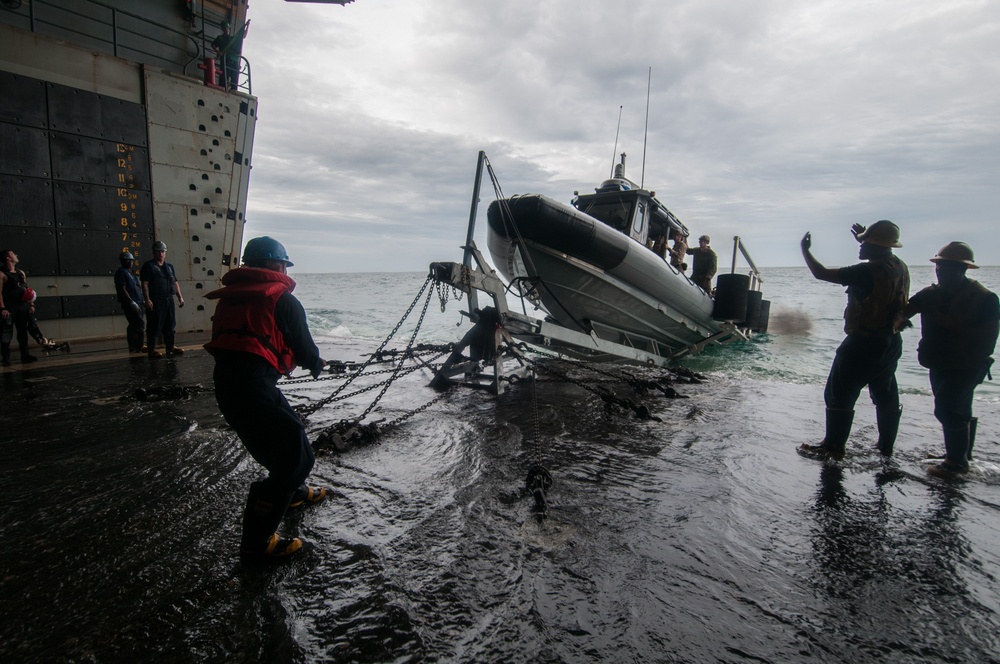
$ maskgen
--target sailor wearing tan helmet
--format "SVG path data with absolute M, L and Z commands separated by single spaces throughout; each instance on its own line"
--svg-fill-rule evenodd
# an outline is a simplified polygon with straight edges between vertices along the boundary
M 801 249 L 807 265 L 815 278 L 847 287 L 847 306 L 844 313 L 846 337 L 837 350 L 825 387 L 826 423 L 824 440 L 817 444 L 803 444 L 797 449 L 801 454 L 815 458 L 843 458 L 853 422 L 855 403 L 866 385 L 875 407 L 879 436 L 877 447 L 882 454 L 891 455 L 898 430 L 901 411 L 895 372 L 902 350 L 901 336 L 893 326 L 894 316 L 906 305 L 909 288 L 909 272 L 904 262 L 892 253 L 892 249 L 901 247 L 899 226 L 888 220 L 880 220 L 868 227 L 855 223 L 850 230 L 860 244 L 859 257 L 863 262 L 849 267 L 827 268 L 811 255 L 811 233 L 806 233 L 801 242 Z
M 716 253 L 710 247 L 710 237 L 704 234 L 698 238 L 699 247 L 695 248 L 687 248 L 686 253 L 693 256 L 693 263 L 691 281 L 700 287 L 707 293 L 712 294 L 712 280 L 717 271 L 718 262 Z
M 921 337 L 917 352 L 919 364 L 929 369 L 929 378 L 935 401 L 934 413 L 944 429 L 945 456 L 942 463 L 928 467 L 928 472 L 939 477 L 951 478 L 968 471 L 978 420 L 971 415 L 974 390 L 988 375 L 1000 327 L 1000 306 L 997 295 L 966 276 L 968 269 L 977 269 L 972 248 L 964 242 L 949 242 L 929 260 L 934 263 L 937 282 L 915 294 L 895 317 L 895 329 L 899 330 L 918 312 L 921 316 Z

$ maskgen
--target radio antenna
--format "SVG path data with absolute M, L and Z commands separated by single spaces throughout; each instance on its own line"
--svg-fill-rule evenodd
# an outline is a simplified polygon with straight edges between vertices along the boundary
M 617 151 L 617 145 L 619 137 L 620 127 L 623 105 L 620 105 L 618 123 L 616 130 L 616 137 L 613 150 L 611 170 L 610 177 L 614 179 L 614 174 L 615 158 Z
M 646 113 L 644 134 L 643 155 L 640 188 L 644 188 L 644 175 L 646 156 L 646 147 L 648 132 L 648 125 L 649 105 L 650 95 L 651 73 L 651 65 L 649 68 L 647 86 L 647 96 Z

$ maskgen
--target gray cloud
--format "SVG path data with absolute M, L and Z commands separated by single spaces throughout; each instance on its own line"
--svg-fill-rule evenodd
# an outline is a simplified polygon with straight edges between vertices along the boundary
M 457 259 L 464 238 L 477 151 L 486 149 L 506 195 L 534 191 L 562 200 L 597 185 L 610 171 L 620 105 L 622 116 L 618 152 L 628 152 L 630 178 L 641 179 L 648 66 L 653 68 L 644 181 L 691 229 L 725 239 L 741 235 L 760 265 L 801 265 L 797 241 L 807 229 L 814 233 L 817 255 L 828 264 L 848 264 L 856 255 L 849 224 L 891 217 L 903 227 L 904 259 L 919 262 L 951 238 L 969 240 L 982 264 L 1000 264 L 1000 246 L 993 240 L 1000 200 L 996 183 L 1000 165 L 1000 4 L 965 1 L 812 2 L 632 2 L 626 10 L 610 3 L 434 0 L 419 3 L 360 0 L 348 7 L 255 2 L 245 53 L 253 67 L 253 91 L 260 99 L 248 216 L 248 234 L 272 233 L 287 241 L 300 271 L 424 270 L 429 261 Z M 481 194 L 484 205 L 493 197 L 488 183 Z

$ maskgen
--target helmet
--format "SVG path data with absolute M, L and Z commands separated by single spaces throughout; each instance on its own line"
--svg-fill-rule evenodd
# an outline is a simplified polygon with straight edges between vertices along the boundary
M 899 241 L 900 235 L 900 230 L 898 226 L 889 220 L 879 220 L 873 224 L 864 231 L 856 236 L 858 241 L 884 247 L 895 248 L 899 248 L 903 246 Z
M 220 27 L 224 29 L 229 28 L 231 24 L 229 20 L 222 20 L 220 23 Z
M 23 303 L 31 303 L 35 301 L 37 296 L 36 292 L 32 288 L 28 287 L 23 291 L 21 299 Z
M 943 261 L 961 263 L 971 268 L 976 269 L 980 266 L 974 265 L 974 256 L 973 251 L 969 245 L 963 242 L 955 241 L 943 246 L 930 261 L 936 263 Z
M 120 254 L 119 259 L 121 262 L 126 260 L 131 261 L 135 260 L 134 256 L 130 252 L 126 251 Z
M 711 240 L 709 235 L 703 235 L 699 237 L 699 243 L 700 241 L 704 241 L 709 244 L 710 244 Z
M 250 266 L 260 267 L 264 261 L 271 260 L 282 261 L 289 267 L 293 265 L 289 258 L 284 246 L 276 240 L 267 236 L 263 236 L 250 240 L 245 247 L 243 257 L 243 263 Z
M 167 245 L 162 241 L 155 241 L 152 247 L 153 251 L 167 251 Z

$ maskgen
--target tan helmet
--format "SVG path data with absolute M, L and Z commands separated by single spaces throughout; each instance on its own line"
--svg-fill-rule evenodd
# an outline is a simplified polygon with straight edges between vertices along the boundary
M 980 266 L 974 265 L 974 256 L 973 251 L 969 245 L 963 242 L 956 241 L 949 243 L 941 248 L 934 257 L 929 260 L 932 262 L 937 263 L 941 261 L 947 261 L 965 264 L 970 268 L 976 269 Z
M 710 244 L 711 241 L 710 236 L 706 235 L 702 235 L 698 238 L 699 242 L 704 241 L 709 244 Z
M 873 224 L 864 231 L 856 236 L 858 241 L 880 246 L 894 248 L 901 248 L 903 245 L 899 242 L 900 234 L 900 230 L 898 226 L 889 220 L 879 220 Z

